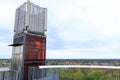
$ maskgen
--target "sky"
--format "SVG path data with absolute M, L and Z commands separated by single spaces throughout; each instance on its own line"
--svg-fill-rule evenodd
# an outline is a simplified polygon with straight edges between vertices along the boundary
M 119 59 L 120 57 L 120 6 L 120 0 L 32 0 L 30 1 L 42 7 L 44 7 L 48 9 L 47 32 L 46 31 L 47 37 L 47 47 L 46 58 L 49 59 L 115 59 Z M 12 56 L 12 48 L 7 45 L 11 44 L 13 42 L 13 38 L 14 32 L 13 34 L 14 25 L 15 13 L 15 9 L 17 8 L 25 2 L 27 1 L 25 0 L 0 0 L 0 51 L 0 58 L 11 58 Z

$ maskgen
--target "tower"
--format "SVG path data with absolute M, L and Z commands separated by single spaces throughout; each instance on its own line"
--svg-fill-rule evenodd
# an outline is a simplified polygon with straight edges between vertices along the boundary
M 17 70 L 19 75 L 18 76 L 18 80 L 28 80 L 28 68 L 31 67 L 37 67 L 41 65 L 45 65 L 46 53 L 46 36 L 45 32 L 47 29 L 46 30 L 47 17 L 46 19 L 47 13 L 47 9 L 34 4 L 29 1 L 28 1 L 16 9 L 15 21 L 14 34 L 13 44 L 10 45 L 13 46 L 12 53 L 12 68 L 13 70 Z

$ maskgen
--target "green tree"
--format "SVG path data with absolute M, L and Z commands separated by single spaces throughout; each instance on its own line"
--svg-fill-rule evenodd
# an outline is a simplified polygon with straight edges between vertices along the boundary
M 84 75 L 79 69 L 78 71 L 74 73 L 74 80 L 83 80 L 84 79 Z
M 97 70 L 99 71 L 91 71 L 86 75 L 85 80 L 104 80 L 102 79 L 104 74 L 103 71 Z

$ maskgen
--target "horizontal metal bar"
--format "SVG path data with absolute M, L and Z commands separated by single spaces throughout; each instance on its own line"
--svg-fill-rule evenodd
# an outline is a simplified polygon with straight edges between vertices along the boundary
M 120 66 L 93 66 L 81 65 L 47 65 L 49 66 L 45 65 L 47 66 L 39 66 L 40 69 L 55 68 L 97 68 L 110 69 L 120 69 Z

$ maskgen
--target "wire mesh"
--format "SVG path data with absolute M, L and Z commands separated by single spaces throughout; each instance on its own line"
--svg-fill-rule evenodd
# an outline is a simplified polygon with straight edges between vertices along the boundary
M 20 6 L 20 7 L 16 9 L 15 23 L 15 27 L 14 30 L 15 34 L 23 33 L 26 29 L 29 33 L 39 33 L 37 34 L 41 33 L 45 33 L 43 32 L 46 31 L 46 24 L 47 18 L 46 20 L 47 16 L 46 18 L 47 10 L 46 8 L 43 8 L 39 6 L 32 3 L 30 3 L 30 14 L 29 19 L 30 17 L 28 29 L 26 26 L 26 21 L 27 7 L 26 9 L 27 5 L 25 2 L 24 4 Z

